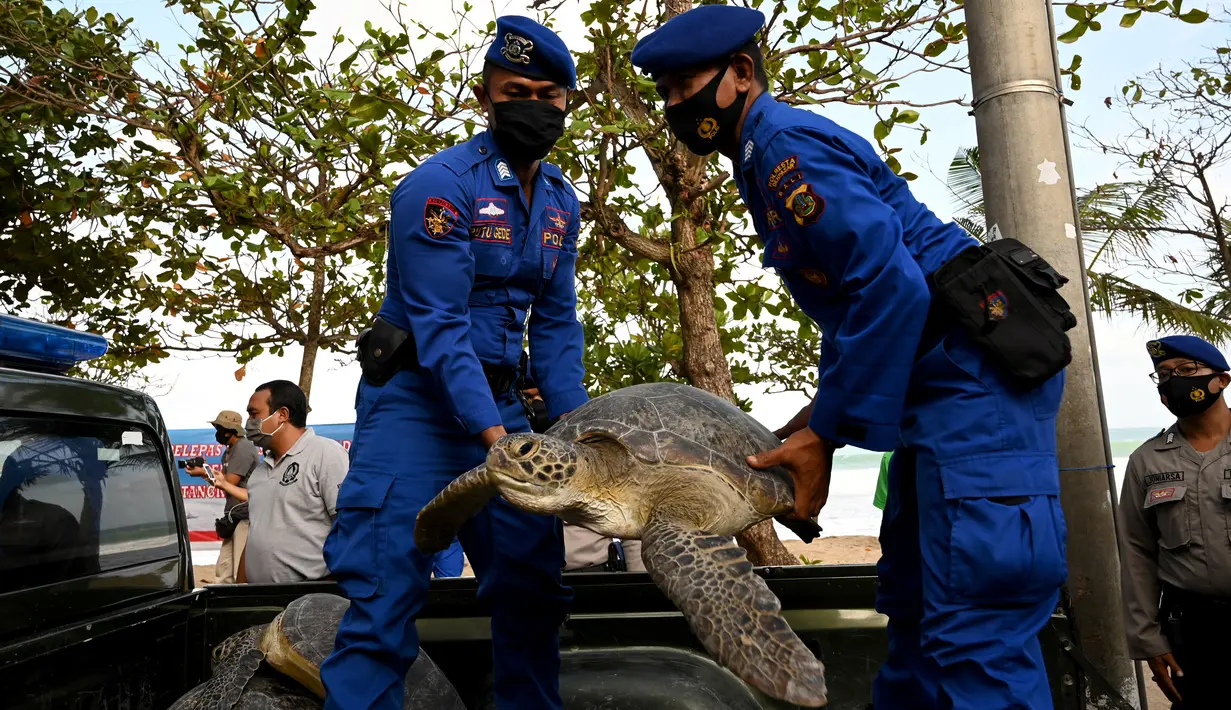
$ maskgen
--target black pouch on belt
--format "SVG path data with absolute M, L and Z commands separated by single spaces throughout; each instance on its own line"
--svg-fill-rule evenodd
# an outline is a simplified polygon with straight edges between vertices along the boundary
M 363 331 L 358 338 L 358 357 L 364 378 L 372 385 L 381 386 L 390 380 L 404 365 L 410 358 L 415 358 L 414 345 L 411 333 L 395 326 L 381 318 L 377 317 L 370 328 Z
M 931 278 L 936 305 L 946 310 L 987 354 L 1012 383 L 1024 389 L 1036 387 L 1058 373 L 1071 362 L 1071 344 L 1066 332 L 1076 325 L 1076 319 L 1059 290 L 1068 280 L 1031 249 L 1017 240 L 1004 238 L 968 249 L 940 268 Z

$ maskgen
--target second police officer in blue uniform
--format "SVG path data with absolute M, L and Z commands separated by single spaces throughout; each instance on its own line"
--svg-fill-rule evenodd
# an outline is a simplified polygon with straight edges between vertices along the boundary
M 824 336 L 816 402 L 780 448 L 749 459 L 752 466 L 784 465 L 796 478 L 797 520 L 817 515 L 827 494 L 834 448 L 849 445 L 877 451 L 893 450 L 888 504 L 882 524 L 877 608 L 889 616 L 890 649 L 874 687 L 874 707 L 883 710 L 1051 708 L 1051 697 L 1037 635 L 1049 621 L 1066 575 L 1065 526 L 1060 501 L 1054 430 L 1062 393 L 1072 315 L 1032 308 L 1019 273 L 993 250 L 983 250 L 955 224 L 943 222 L 911 195 L 906 182 L 890 170 L 867 141 L 818 114 L 789 107 L 770 96 L 756 37 L 765 20 L 760 12 L 735 6 L 707 5 L 684 12 L 638 42 L 630 61 L 655 79 L 672 134 L 699 156 L 719 151 L 733 161 L 737 185 L 764 246 L 763 266 L 779 272 L 799 308 L 819 324 Z M 1058 280 L 1035 294 L 1054 303 L 1063 279 L 1019 243 L 1008 241 L 1033 278 Z M 965 311 L 943 311 L 937 283 Z M 984 330 L 966 330 L 962 316 L 986 321 Z M 1020 337 L 1035 326 L 1050 327 L 1049 336 Z M 994 364 L 993 352 L 1011 365 L 1004 371 Z M 1032 361 L 1017 350 L 1050 356 Z
M 413 530 L 418 511 L 458 475 L 483 462 L 488 447 L 507 432 L 526 432 L 530 427 L 514 388 L 526 328 L 536 381 L 553 419 L 583 403 L 583 330 L 576 316 L 575 269 L 579 215 L 578 198 L 557 167 L 541 161 L 563 133 L 567 91 L 575 87 L 576 69 L 567 47 L 553 32 L 526 17 L 499 17 L 477 95 L 492 128 L 425 161 L 397 186 L 392 196 L 387 291 L 377 319 L 359 342 L 364 375 L 358 387 L 350 470 L 338 496 L 338 518 L 324 549 L 327 565 L 351 603 L 339 628 L 333 653 L 321 666 L 330 710 L 402 707 L 404 676 L 419 652 L 415 619 L 427 597 L 432 558 L 414 549 Z M 520 512 L 496 498 L 461 530 L 459 537 L 479 580 L 479 596 L 491 604 L 495 699 L 500 710 L 560 708 L 558 630 L 573 597 L 560 578 L 564 557 L 561 523 L 557 518 Z

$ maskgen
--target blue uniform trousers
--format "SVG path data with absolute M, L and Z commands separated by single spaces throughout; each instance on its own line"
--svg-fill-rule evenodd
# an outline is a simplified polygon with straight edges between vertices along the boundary
M 415 549 L 413 534 L 417 513 L 455 477 L 483 462 L 486 452 L 477 437 L 467 435 L 445 407 L 428 375 L 404 370 L 380 388 L 361 381 L 357 395 L 357 416 L 349 472 L 338 496 L 338 516 L 324 547 L 325 560 L 351 605 L 341 621 L 333 652 L 320 667 L 329 710 L 401 709 L 404 676 L 418 655 L 419 639 L 414 621 L 427 597 L 434 558 Z M 497 498 L 463 527 L 458 536 L 479 581 L 479 597 L 491 605 L 495 700 L 501 710 L 563 708 L 559 692 L 559 628 L 572 601 L 572 592 L 560 582 L 564 558 L 562 525 L 557 518 L 523 513 Z M 521 403 L 510 393 L 495 400 L 509 432 L 530 430 Z
M 1057 605 L 1060 587 L 1067 577 L 1065 523 L 1059 499 L 1059 478 L 1055 449 L 1055 425 L 1064 384 L 1064 372 L 1029 393 L 1012 389 L 965 335 L 953 331 L 921 357 L 911 381 L 900 444 L 890 463 L 888 499 L 882 522 L 877 609 L 889 617 L 889 654 L 874 685 L 875 710 L 995 710 L 1052 708 L 1052 699 L 1037 637 Z

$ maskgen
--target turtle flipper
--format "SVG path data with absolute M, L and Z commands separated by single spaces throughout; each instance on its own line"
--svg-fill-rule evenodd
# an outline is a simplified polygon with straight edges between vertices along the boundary
M 416 547 L 425 554 L 434 554 L 448 548 L 464 523 L 482 510 L 499 492 L 487 471 L 486 464 L 482 464 L 455 479 L 420 511 L 417 517 L 414 535 Z
M 823 665 L 803 644 L 780 614 L 781 605 L 732 538 L 712 535 L 657 516 L 642 530 L 642 558 L 652 578 L 681 611 L 709 654 L 748 684 L 777 699 L 805 707 L 823 707 L 828 699 Z

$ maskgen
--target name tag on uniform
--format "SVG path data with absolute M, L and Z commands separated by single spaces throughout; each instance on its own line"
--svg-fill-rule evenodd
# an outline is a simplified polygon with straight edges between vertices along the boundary
M 1174 471 L 1172 472 L 1164 472 L 1149 474 L 1144 477 L 1144 486 L 1150 487 L 1160 483 L 1172 483 L 1181 482 L 1185 479 L 1182 471 Z
M 473 225 L 470 230 L 471 238 L 476 241 L 483 242 L 503 244 L 512 244 L 511 230 L 511 226 L 483 225 Z

